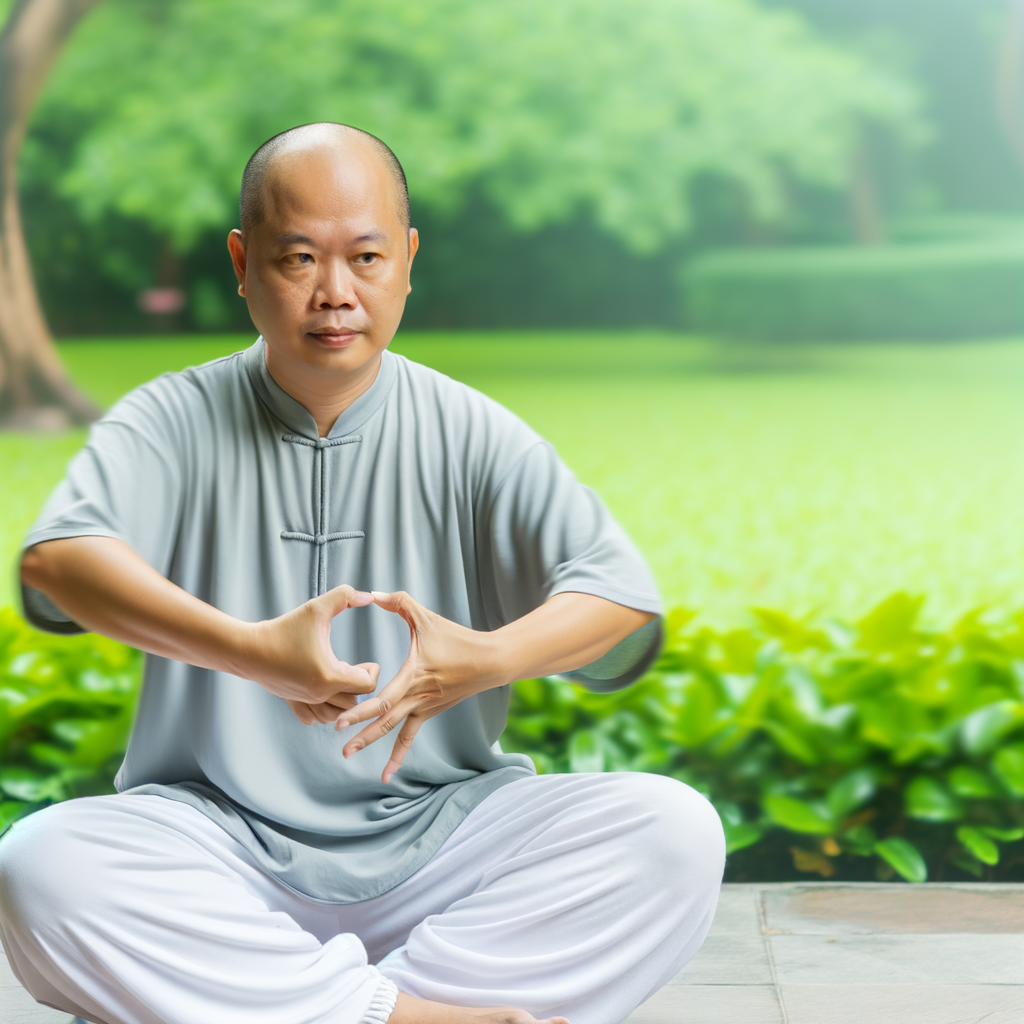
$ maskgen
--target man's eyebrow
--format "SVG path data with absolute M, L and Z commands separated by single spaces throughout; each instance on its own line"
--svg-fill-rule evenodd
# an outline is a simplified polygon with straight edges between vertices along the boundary
M 296 244 L 305 244 L 311 246 L 315 245 L 314 241 L 309 237 L 295 233 L 287 233 L 277 237 L 274 243 L 283 245 Z
M 353 243 L 374 242 L 384 240 L 386 236 L 381 232 L 377 231 L 373 231 L 355 238 Z

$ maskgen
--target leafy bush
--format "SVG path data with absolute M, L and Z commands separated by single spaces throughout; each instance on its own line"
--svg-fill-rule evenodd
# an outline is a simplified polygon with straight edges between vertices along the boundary
M 1024 858 L 1024 672 L 1024 616 L 998 627 L 970 615 L 944 634 L 919 627 L 920 600 L 896 594 L 853 627 L 796 620 L 777 612 L 757 610 L 755 627 L 723 632 L 694 626 L 687 613 L 671 615 L 666 649 L 654 670 L 635 687 L 610 696 L 589 695 L 564 682 L 533 680 L 516 686 L 504 747 L 529 752 L 543 771 L 645 770 L 673 775 L 707 794 L 722 816 L 731 857 L 727 876 L 734 879 L 786 879 L 811 871 L 827 877 L 923 880 L 929 877 L 1021 878 Z
M 794 619 L 776 611 L 758 610 L 751 628 L 720 631 L 697 624 L 690 614 L 677 610 L 669 617 L 667 647 L 653 670 L 635 686 L 612 695 L 595 695 L 558 680 L 528 680 L 515 685 L 504 748 L 528 752 L 543 772 L 639 770 L 672 775 L 707 793 L 723 818 L 730 853 L 728 878 L 766 880 L 817 875 L 846 878 L 956 878 L 1021 879 L 1024 874 L 1024 615 L 995 625 L 971 614 L 943 633 L 919 625 L 921 600 L 897 594 L 854 625 Z M 109 790 L 130 730 L 141 664 L 139 653 L 97 636 L 57 638 L 34 632 L 8 609 L 0 613 L 0 824 L 51 801 Z
M 765 249 L 724 252 L 699 258 L 683 269 L 683 288 L 688 325 L 700 331 L 737 338 L 804 340 L 951 338 L 1019 333 L 1024 329 L 1024 239 L 1006 236 L 961 242 L 875 247 Z
M 141 665 L 141 654 L 100 636 L 54 637 L 31 629 L 10 609 L 0 609 L 0 831 L 12 820 L 49 803 L 70 797 L 112 791 L 114 774 L 121 763 L 134 715 Z

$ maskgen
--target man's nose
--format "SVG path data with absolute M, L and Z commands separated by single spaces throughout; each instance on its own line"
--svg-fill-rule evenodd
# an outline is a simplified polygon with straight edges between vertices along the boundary
M 353 309 L 359 304 L 354 287 L 355 281 L 346 261 L 331 260 L 320 263 L 316 289 L 313 298 L 313 303 L 316 309 L 341 308 Z

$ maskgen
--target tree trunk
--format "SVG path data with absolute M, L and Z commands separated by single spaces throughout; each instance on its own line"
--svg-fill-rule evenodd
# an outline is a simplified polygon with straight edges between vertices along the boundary
M 18 0 L 0 34 L 0 268 L 0 425 L 22 429 L 48 429 L 95 420 L 101 411 L 75 387 L 62 368 L 37 297 L 19 209 L 16 175 L 18 154 L 35 101 L 62 46 L 74 26 L 99 0 Z
M 872 168 L 866 139 L 862 136 L 851 156 L 848 198 L 855 241 L 861 245 L 882 245 L 886 240 L 885 225 L 878 190 Z
M 1010 0 L 997 64 L 996 85 L 996 98 L 997 112 L 1004 136 L 1018 164 L 1024 169 L 1024 94 L 1024 15 L 1024 0 Z

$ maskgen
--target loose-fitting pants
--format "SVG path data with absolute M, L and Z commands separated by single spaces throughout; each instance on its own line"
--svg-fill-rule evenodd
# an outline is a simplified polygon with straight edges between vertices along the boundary
M 670 979 L 699 949 L 714 915 L 724 861 L 723 831 L 712 807 L 694 790 L 666 777 L 624 773 L 530 777 L 505 785 L 475 808 L 422 869 L 382 896 L 352 905 L 324 905 L 297 895 L 261 869 L 241 845 L 194 808 L 163 797 L 130 794 L 80 799 L 53 806 L 19 822 L 0 843 L 0 933 L 13 971 L 37 1000 L 100 1024 L 384 1024 L 394 1008 L 395 987 L 414 996 L 464 1006 L 511 1006 L 545 1017 L 562 1014 L 574 1024 L 615 1024 Z

